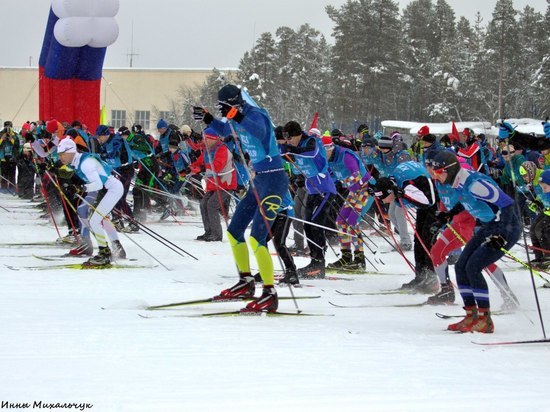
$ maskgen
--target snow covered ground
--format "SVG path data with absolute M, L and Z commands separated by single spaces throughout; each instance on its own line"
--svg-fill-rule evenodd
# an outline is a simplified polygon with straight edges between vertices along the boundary
M 390 307 L 386 305 L 423 302 L 426 295 L 341 296 L 336 291 L 375 291 L 394 288 L 413 277 L 397 253 L 380 254 L 387 246 L 378 238 L 372 239 L 381 245 L 376 257 L 386 263 L 377 265 L 384 275 L 338 275 L 352 280 L 320 280 L 304 282 L 309 286 L 294 290 L 296 295 L 315 295 L 321 298 L 297 301 L 303 312 L 335 315 L 323 317 L 251 317 L 197 318 L 172 316 L 242 308 L 243 303 L 221 303 L 145 313 L 143 306 L 212 296 L 234 283 L 235 270 L 228 243 L 203 243 L 192 240 L 202 232 L 197 216 L 179 218 L 183 223 L 153 223 L 150 227 L 200 259 L 182 258 L 142 233 L 129 235 L 173 270 L 156 268 L 92 270 L 10 270 L 4 266 L 46 266 L 63 262 L 39 260 L 32 255 L 61 255 L 66 249 L 50 247 L 8 247 L 5 243 L 52 241 L 58 237 L 52 225 L 37 217 L 41 214 L 26 201 L 0 194 L 0 223 L 2 234 L 0 238 L 0 365 L 0 400 L 3 410 L 24 410 L 10 407 L 8 403 L 43 403 L 93 403 L 92 411 L 513 411 L 549 411 L 550 349 L 549 344 L 483 347 L 471 343 L 543 338 L 529 274 L 512 261 L 501 262 L 511 285 L 521 301 L 523 312 L 494 317 L 496 327 L 494 335 L 457 334 L 445 331 L 448 321 L 437 318 L 434 313 L 461 314 L 461 305 L 442 307 Z M 124 237 L 120 238 L 130 257 L 139 261 L 126 264 L 154 264 L 153 260 Z M 548 329 L 550 325 L 550 289 L 537 289 Z M 332 307 L 328 301 L 345 305 L 369 304 L 377 307 L 344 309 Z M 503 301 L 491 283 L 493 309 L 497 309 Z M 280 311 L 294 311 L 293 301 L 281 301 Z M 279 296 L 289 296 L 289 288 L 280 288 Z M 137 315 L 146 313 L 159 318 L 143 319 Z M 513 250 L 524 258 L 520 247 Z M 298 266 L 308 262 L 300 257 Z

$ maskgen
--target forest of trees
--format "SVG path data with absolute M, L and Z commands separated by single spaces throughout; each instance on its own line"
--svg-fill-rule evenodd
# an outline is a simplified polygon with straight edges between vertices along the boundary
M 381 120 L 389 119 L 425 122 L 469 121 L 480 120 L 492 122 L 501 117 L 528 117 L 541 119 L 549 115 L 550 67 L 550 0 L 545 15 L 528 6 L 520 11 L 514 9 L 512 0 L 497 0 L 490 22 L 485 22 L 478 13 L 474 22 L 457 16 L 445 0 L 413 0 L 400 14 L 398 2 L 390 0 L 350 0 L 338 9 L 328 5 L 325 10 L 333 23 L 334 44 L 329 44 L 321 33 L 306 23 L 296 30 L 282 26 L 274 33 L 262 33 L 252 49 L 242 57 L 234 82 L 246 87 L 253 98 L 269 111 L 275 123 L 280 124 L 293 119 L 307 126 L 315 112 L 320 112 L 320 124 L 325 128 L 338 127 L 350 133 L 359 123 L 368 122 L 375 130 Z M 216 92 L 226 80 L 221 72 L 216 71 L 200 91 L 202 102 L 213 107 Z M 182 91 L 183 104 L 194 99 L 190 92 Z

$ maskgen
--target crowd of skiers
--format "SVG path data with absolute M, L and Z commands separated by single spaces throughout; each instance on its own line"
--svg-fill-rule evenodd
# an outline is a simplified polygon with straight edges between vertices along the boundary
M 70 254 L 91 256 L 88 265 L 106 265 L 114 258 L 126 257 L 116 231 L 136 232 L 154 203 L 164 218 L 185 209 L 180 197 L 181 189 L 199 200 L 205 233 L 196 239 L 209 242 L 222 240 L 221 216 L 227 221 L 227 235 L 240 276 L 239 283 L 219 293 L 218 299 L 253 298 L 257 281 L 263 281 L 263 293 L 242 311 L 276 311 L 278 306 L 273 263 L 266 244 L 271 238 L 284 267 L 283 283 L 298 284 L 300 278 L 323 278 L 326 271 L 365 271 L 373 246 L 368 244 L 366 231 L 383 237 L 414 271 L 415 277 L 401 287 L 412 292 L 430 294 L 427 304 L 453 304 L 456 289 L 464 302 L 466 317 L 448 329 L 492 333 L 489 292 L 483 271 L 496 283 L 507 306 L 518 305 L 501 269 L 495 264 L 519 239 L 523 224 L 530 225 L 534 265 L 550 265 L 550 139 L 550 124 L 544 123 L 545 138 L 518 133 L 510 123 L 501 120 L 496 147 L 490 145 L 485 135 L 470 129 L 438 138 L 424 125 L 408 148 L 399 133 L 371 135 L 366 125 L 361 125 L 354 136 L 346 137 L 338 130 L 322 133 L 316 128 L 306 130 L 294 119 L 275 128 L 267 112 L 243 97 L 239 87 L 227 84 L 218 93 L 218 110 L 221 120 L 206 108 L 193 106 L 193 117 L 203 129 L 200 134 L 185 124 L 181 129 L 161 119 L 157 122 L 158 139 L 145 134 L 140 124 L 115 130 L 103 124 L 91 135 L 78 120 L 69 125 L 54 120 L 25 124 L 18 135 L 9 121 L 0 132 L 1 189 L 32 199 L 38 188 L 49 209 L 58 205 L 76 242 Z M 336 233 L 341 258 L 326 263 L 325 254 Z M 310 263 L 301 269 L 295 266 L 293 254 L 310 256 Z M 249 245 L 255 257 L 260 273 L 252 274 L 249 258 Z M 285 246 L 291 225 L 294 229 L 294 246 Z M 455 263 L 456 286 L 449 276 L 449 265 Z M 125 199 L 132 186 L 133 208 Z M 93 256 L 92 235 L 100 250 Z M 414 263 L 403 252 L 413 249 Z M 248 245 L 244 232 L 251 225 Z

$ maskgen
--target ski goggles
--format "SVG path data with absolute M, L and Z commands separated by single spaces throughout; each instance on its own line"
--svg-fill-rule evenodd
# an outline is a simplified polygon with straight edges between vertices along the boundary
M 439 162 L 432 161 L 431 163 L 432 171 L 435 175 L 440 175 L 444 173 L 446 173 L 448 168 L 457 164 L 457 162 L 454 162 L 447 165 L 443 164 Z

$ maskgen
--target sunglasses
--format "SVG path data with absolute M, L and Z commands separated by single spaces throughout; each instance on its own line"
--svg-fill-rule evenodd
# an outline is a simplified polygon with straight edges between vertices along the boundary
M 432 170 L 435 175 L 440 175 L 444 173 L 446 173 L 448 168 L 457 164 L 457 162 L 454 162 L 448 165 L 444 165 L 438 162 L 433 162 L 432 160 L 431 164 Z
M 500 153 L 504 156 L 509 154 L 513 154 L 515 153 L 515 149 L 514 151 L 510 151 L 504 150 Z

